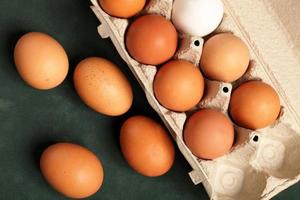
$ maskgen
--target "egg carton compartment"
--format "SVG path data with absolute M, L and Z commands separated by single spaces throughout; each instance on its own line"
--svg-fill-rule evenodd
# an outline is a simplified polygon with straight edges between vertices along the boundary
M 157 70 L 156 66 L 146 65 L 136 62 L 127 52 L 124 39 L 129 20 L 112 17 L 105 13 L 101 8 L 96 0 L 92 0 L 92 5 L 91 7 L 101 24 L 98 28 L 99 35 L 103 38 L 110 38 L 120 55 L 127 64 L 144 90 L 147 98 L 150 104 L 160 116 L 172 135 L 182 153 L 193 169 L 189 174 L 192 180 L 196 184 L 202 183 L 211 198 L 216 200 L 231 199 L 246 200 L 255 199 L 269 199 L 300 180 L 300 134 L 293 130 L 296 128 L 287 124 L 296 124 L 285 98 L 274 83 L 271 73 L 260 60 L 256 51 L 251 42 L 246 38 L 244 33 L 239 24 L 234 18 L 229 8 L 224 3 L 225 15 L 221 24 L 215 32 L 231 32 L 245 41 L 248 46 L 252 60 L 247 71 L 242 78 L 233 83 L 226 83 L 205 79 L 205 93 L 201 101 L 196 107 L 185 113 L 174 112 L 167 109 L 160 105 L 156 99 L 153 90 L 153 83 Z M 272 125 L 264 129 L 254 131 L 235 126 L 236 138 L 235 144 L 231 153 L 214 160 L 202 160 L 194 156 L 184 143 L 182 134 L 184 125 L 187 118 L 193 111 L 203 108 L 213 108 L 219 110 L 228 116 L 228 107 L 232 90 L 240 84 L 250 80 L 261 80 L 273 86 L 279 94 L 283 106 L 282 113 L 277 121 Z M 185 35 L 180 35 L 180 45 L 174 58 L 187 60 L 198 66 L 201 56 L 204 39 L 200 37 Z M 151 0 L 147 5 L 141 14 L 159 14 L 169 19 L 171 18 L 173 0 Z
M 252 142 L 256 149 L 255 153 L 251 159 L 250 164 L 257 169 L 264 172 L 269 175 L 277 178 L 288 179 L 292 178 L 300 174 L 300 136 L 293 130 L 288 126 L 283 123 L 279 123 L 276 125 L 268 128 L 261 133 L 254 133 L 253 137 L 260 140 Z

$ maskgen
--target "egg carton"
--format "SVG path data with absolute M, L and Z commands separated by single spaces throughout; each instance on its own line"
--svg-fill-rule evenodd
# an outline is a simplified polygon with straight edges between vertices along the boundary
M 97 28 L 101 38 L 110 38 L 120 55 L 127 64 L 144 90 L 149 103 L 159 115 L 172 135 L 182 153 L 193 169 L 189 174 L 194 184 L 202 183 L 211 198 L 215 200 L 231 199 L 246 200 L 269 199 L 300 180 L 300 125 L 298 116 L 293 109 L 268 66 L 259 54 L 254 42 L 249 37 L 227 1 L 223 0 L 225 13 L 223 20 L 216 32 L 231 32 L 241 38 L 248 45 L 252 60 L 247 71 L 244 76 L 234 83 L 226 83 L 205 79 L 205 93 L 203 98 L 197 106 L 189 111 L 182 113 L 170 111 L 159 104 L 155 97 L 153 90 L 153 83 L 157 70 L 157 66 L 146 65 L 136 62 L 128 53 L 125 46 L 125 32 L 131 21 L 110 16 L 103 11 L 96 0 L 91 0 L 92 4 L 91 8 L 102 24 Z M 202 160 L 194 156 L 183 141 L 183 129 L 187 117 L 196 110 L 203 108 L 211 108 L 219 110 L 228 116 L 228 107 L 232 90 L 242 83 L 251 80 L 261 80 L 273 86 L 280 96 L 283 107 L 279 119 L 269 127 L 254 131 L 243 128 L 235 125 L 236 138 L 235 145 L 230 153 L 214 160 Z M 200 37 L 180 34 L 180 45 L 173 59 L 183 59 L 192 62 L 198 67 L 201 55 L 204 39 Z M 171 18 L 173 0 L 151 0 L 141 14 L 159 14 L 169 19 Z

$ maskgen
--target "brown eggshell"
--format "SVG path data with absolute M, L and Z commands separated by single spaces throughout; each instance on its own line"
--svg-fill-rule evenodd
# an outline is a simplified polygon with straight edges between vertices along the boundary
M 145 176 L 154 177 L 162 175 L 169 171 L 174 162 L 175 152 L 174 146 L 170 138 L 165 130 L 158 123 L 151 119 L 143 116 L 136 116 L 130 118 L 126 120 L 121 129 L 120 134 L 120 139 L 121 149 L 124 156 L 130 166 L 136 171 L 141 174 Z
M 89 197 L 95 193 L 99 190 L 102 184 L 104 175 L 103 170 L 101 163 L 94 153 L 83 147 L 75 144 L 67 143 L 58 143 L 48 147 L 43 153 L 40 159 L 40 165 L 41 171 L 43 175 L 49 184 L 56 190 L 61 193 L 70 198 L 76 198 L 76 199 Z
M 263 128 L 275 122 L 279 115 L 281 109 L 280 100 L 278 95 L 274 89 L 269 85 L 260 81 L 250 81 L 241 85 L 233 91 L 230 103 L 229 110 L 230 114 L 234 121 L 236 123 L 240 126 L 250 129 L 258 129 Z
M 121 18 L 127 18 L 131 17 L 135 15 L 142 10 L 146 3 L 146 0 L 99 0 L 99 3 L 103 10 L 110 15 L 113 16 Z
M 62 46 L 54 39 L 50 36 L 46 34 L 37 32 L 32 32 L 26 34 L 19 39 L 15 47 L 14 52 L 14 59 L 16 66 L 17 70 L 24 81 L 29 85 L 37 89 L 45 90 L 53 88 L 57 86 L 63 82 L 68 73 L 69 65 L 68 58 L 66 53 Z
M 133 98 L 133 94 L 131 86 L 129 82 L 122 72 L 118 68 L 118 67 L 111 62 L 102 58 L 92 57 L 84 60 L 79 63 L 76 68 L 74 74 L 74 82 L 75 88 L 78 94 L 85 103 L 90 107 L 96 111 L 103 114 L 111 116 L 116 116 L 121 115 L 128 111 L 132 104 Z
M 229 152 L 233 144 L 234 140 L 234 127 L 230 121 L 225 115 L 218 111 L 210 109 L 204 109 L 198 111 L 191 116 L 187 121 L 184 130 L 184 140 L 187 146 L 195 156 L 204 159 L 214 159 L 218 157 L 222 156 Z
M 191 63 L 183 60 L 175 60 L 169 62 L 161 67 L 156 75 L 154 82 L 154 92 L 156 97 L 161 104 L 168 109 L 181 112 L 186 111 L 190 109 L 196 105 L 201 99 L 203 95 L 204 89 L 204 79 L 199 69 Z
M 221 33 L 223 34 L 218 34 L 210 38 L 204 45 L 200 63 L 201 69 L 202 71 L 209 79 L 226 82 L 232 82 L 240 78 L 246 71 L 248 67 L 250 59 L 250 56 L 248 48 L 242 40 L 230 33 Z
M 178 35 L 175 28 L 172 23 L 163 17 L 159 15 L 146 15 L 139 18 L 132 23 L 129 27 L 128 31 L 126 35 L 126 46 L 131 56 L 140 63 L 152 65 L 158 65 L 163 63 L 170 59 L 175 53 L 177 46 Z

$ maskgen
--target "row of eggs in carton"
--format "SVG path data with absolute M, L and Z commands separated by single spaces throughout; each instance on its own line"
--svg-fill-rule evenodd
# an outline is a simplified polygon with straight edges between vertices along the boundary
M 284 114 L 283 110 L 279 115 L 280 109 L 279 98 L 272 104 L 277 94 L 270 86 L 263 84 L 257 76 L 257 69 L 249 63 L 249 59 L 243 51 L 243 42 L 238 42 L 236 54 L 227 56 L 222 60 L 222 54 L 230 53 L 230 48 L 234 48 L 234 42 L 228 42 L 226 50 L 226 39 L 222 41 L 222 36 L 237 38 L 230 33 L 220 34 L 209 36 L 205 43 L 202 37 L 213 31 L 221 21 L 220 12 L 223 17 L 223 6 L 220 7 L 220 1 L 183 1 L 178 0 L 174 2 L 170 0 L 159 1 L 151 0 L 143 11 L 145 16 L 139 18 L 130 25 L 128 20 L 109 16 L 102 9 L 111 14 L 106 7 L 109 3 L 100 0 L 100 5 L 95 0 L 93 10 L 102 23 L 98 31 L 103 38 L 110 37 L 122 57 L 127 63 L 143 87 L 149 102 L 162 118 L 173 135 L 180 149 L 195 170 L 190 175 L 195 183 L 203 181 L 213 198 L 220 199 L 259 199 L 267 186 L 267 181 L 270 176 L 282 179 L 291 179 L 300 174 L 300 167 L 299 149 L 300 139 L 299 135 L 283 122 Z M 168 19 L 173 18 L 173 22 L 178 30 L 186 32 L 180 35 L 181 43 L 175 55 L 175 60 L 186 60 L 197 66 L 200 65 L 205 75 L 215 80 L 204 79 L 205 90 L 201 102 L 182 110 L 168 106 L 163 97 L 158 99 L 158 88 L 164 84 L 171 92 L 165 92 L 166 99 L 172 100 L 172 92 L 180 98 L 180 93 L 185 91 L 179 91 L 181 75 L 173 76 L 174 80 L 168 78 L 168 70 L 164 70 L 167 78 L 155 87 L 156 76 L 165 68 L 170 68 L 170 62 L 157 69 L 156 65 L 163 63 L 174 55 L 177 45 L 171 45 L 171 53 L 161 60 L 155 61 L 156 54 L 164 56 L 158 51 L 143 53 L 153 47 L 153 37 L 151 37 L 151 21 L 144 18 L 154 16 L 150 14 L 159 14 Z M 203 138 L 196 124 L 190 135 L 200 134 L 200 137 L 188 139 L 183 137 L 188 123 L 196 114 L 212 108 L 225 114 L 228 119 L 232 118 L 239 125 L 235 125 L 235 137 L 233 146 L 230 153 L 223 156 L 229 150 L 225 150 L 216 156 L 209 157 L 201 156 L 201 152 L 210 153 L 221 147 L 226 138 L 222 138 L 218 144 L 213 142 L 206 146 L 213 137 Z M 241 70 L 235 78 L 227 79 L 219 76 L 220 63 L 235 62 L 239 58 L 246 68 Z M 206 19 L 213 18 L 210 24 L 202 24 L 189 17 L 199 18 L 197 13 L 206 14 Z M 220 128 L 217 123 L 213 122 L 210 126 L 204 128 L 207 135 L 213 133 L 215 128 Z M 265 124 L 256 126 L 255 120 L 258 122 L 271 112 L 272 117 Z M 198 138 L 204 140 L 204 149 L 197 147 Z M 233 99 L 237 105 L 234 110 L 238 113 L 229 112 Z M 202 2 L 202 6 L 206 5 L 205 12 L 197 10 Z M 163 31 L 164 23 L 156 28 L 156 32 Z M 244 85 L 249 84 L 259 85 L 255 89 Z M 237 92 L 242 87 L 246 87 L 246 92 Z M 245 109 L 243 113 L 239 113 L 242 103 Z M 165 41 L 175 41 L 170 35 Z M 215 64 L 219 66 L 218 70 L 211 70 Z M 260 92 L 260 84 L 267 89 Z M 226 51 L 218 54 L 218 48 Z M 236 92 L 240 98 L 233 98 Z M 182 100 L 174 98 L 173 102 L 178 100 L 179 104 Z M 229 76 L 235 73 L 226 71 Z M 213 160 L 206 160 L 201 158 L 213 158 Z M 272 94 L 265 98 L 267 92 Z M 187 94 L 186 99 L 193 98 Z M 197 150 L 201 151 L 196 158 Z M 207 70 L 202 68 L 208 64 Z M 250 102 L 252 96 L 257 97 Z M 162 46 L 168 49 L 168 44 Z M 248 60 L 246 66 L 243 60 Z M 247 124 L 247 120 L 254 121 Z M 246 128 L 259 129 L 258 131 Z M 210 13 L 215 13 L 211 18 Z M 143 28 L 148 30 L 143 33 Z M 147 37 L 150 37 L 148 45 Z M 260 102 L 262 110 L 260 114 Z M 186 143 L 189 139 L 190 145 Z

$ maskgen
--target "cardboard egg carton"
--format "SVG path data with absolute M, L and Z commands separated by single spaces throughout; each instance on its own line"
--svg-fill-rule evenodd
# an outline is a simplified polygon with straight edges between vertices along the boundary
M 97 28 L 101 38 L 110 38 L 120 55 L 127 64 L 143 88 L 150 104 L 160 116 L 172 135 L 182 153 L 193 169 L 189 174 L 195 184 L 203 183 L 211 199 L 219 200 L 228 199 L 246 200 L 269 199 L 300 180 L 300 137 L 299 132 L 300 128 L 299 117 L 288 100 L 274 76 L 271 69 L 259 52 L 254 41 L 249 38 L 249 34 L 239 20 L 232 7 L 227 0 L 223 0 L 225 9 L 225 16 L 220 26 L 216 32 L 231 32 L 245 41 L 249 48 L 252 60 L 248 70 L 243 77 L 234 83 L 225 83 L 205 79 L 206 88 L 205 95 L 199 104 L 190 111 L 183 113 L 173 112 L 161 106 L 154 96 L 153 83 L 157 70 L 156 66 L 144 65 L 131 58 L 125 47 L 125 33 L 130 21 L 126 19 L 121 19 L 110 16 L 103 11 L 96 0 L 92 0 L 91 8 L 102 24 Z M 196 110 L 203 108 L 215 108 L 228 115 L 228 107 L 232 89 L 249 80 L 261 80 L 273 86 L 279 94 L 283 108 L 280 117 L 273 125 L 260 130 L 254 131 L 235 126 L 236 136 L 236 141 L 231 153 L 211 161 L 199 159 L 192 154 L 183 141 L 183 130 L 187 117 Z M 185 59 L 198 66 L 201 56 L 204 39 L 196 36 L 180 35 L 180 45 L 173 59 Z M 141 14 L 159 14 L 169 19 L 171 18 L 173 0 L 151 0 Z M 235 5 L 239 5 L 238 0 L 233 0 Z

